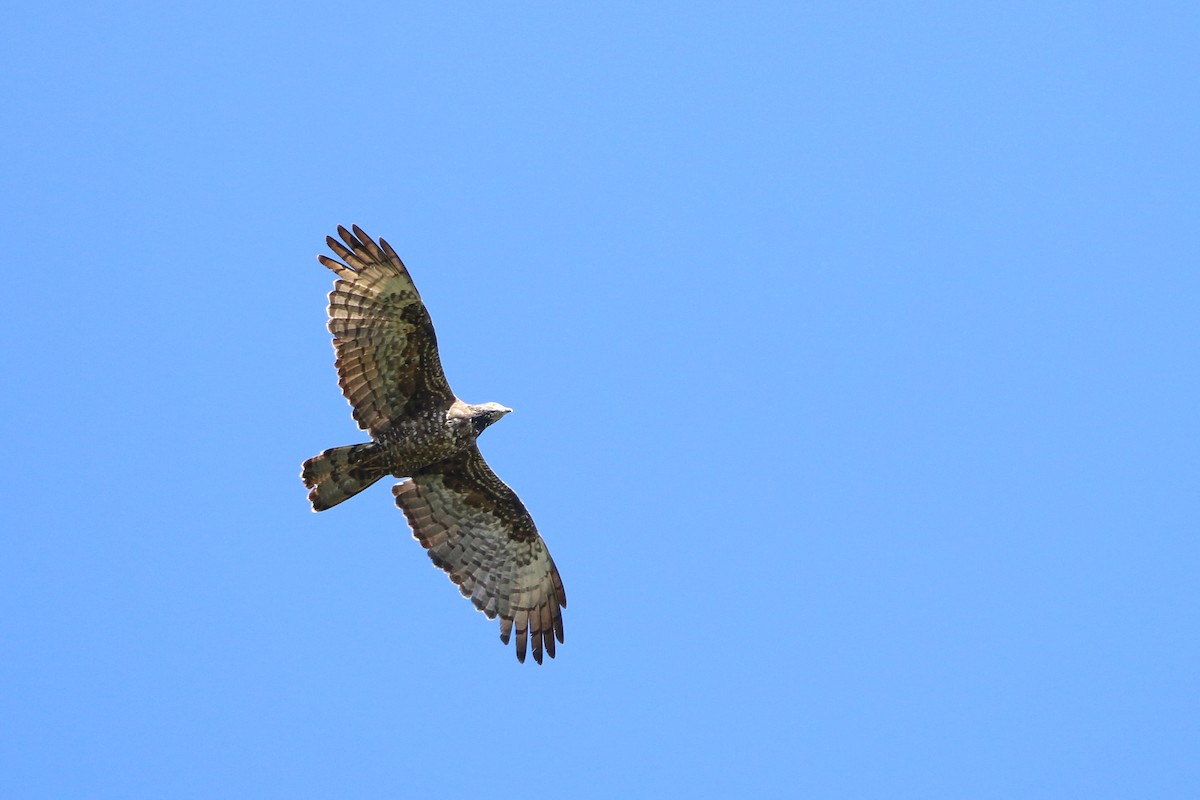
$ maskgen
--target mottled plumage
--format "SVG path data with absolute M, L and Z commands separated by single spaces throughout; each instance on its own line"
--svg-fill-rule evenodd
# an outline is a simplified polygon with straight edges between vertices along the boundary
M 455 398 L 442 371 L 432 322 L 405 266 L 383 238 L 377 244 L 355 225 L 352 232 L 338 227 L 341 242 L 329 236 L 326 241 L 341 261 L 321 255 L 318 260 L 338 276 L 329 304 L 329 329 L 333 333 L 339 382 L 360 427 L 369 432 L 373 441 L 330 449 L 304 463 L 302 476 L 315 512 L 325 510 L 353 496 L 386 475 L 408 478 L 392 490 L 416 537 L 432 559 L 488 618 L 500 617 L 501 639 L 507 644 L 515 625 L 517 659 L 524 661 L 529 640 L 536 662 L 555 655 L 555 640 L 563 642 L 562 610 L 567 602 L 557 570 L 523 502 L 489 468 L 475 444 L 479 433 L 511 410 L 492 402 L 473 406 Z

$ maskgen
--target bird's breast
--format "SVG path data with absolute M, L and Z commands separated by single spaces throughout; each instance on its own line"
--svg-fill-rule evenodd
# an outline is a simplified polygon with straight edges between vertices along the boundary
M 461 420 L 449 419 L 440 415 L 398 420 L 379 436 L 377 440 L 385 449 L 392 474 L 398 476 L 410 476 L 429 465 L 449 457 L 471 445 L 475 439 L 474 427 Z

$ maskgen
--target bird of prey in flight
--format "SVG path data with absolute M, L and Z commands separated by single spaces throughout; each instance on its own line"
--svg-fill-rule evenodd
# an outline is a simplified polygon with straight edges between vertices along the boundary
M 506 645 L 515 626 L 517 660 L 524 661 L 529 643 L 536 661 L 555 656 L 555 640 L 563 642 L 562 609 L 567 605 L 564 589 L 553 560 L 520 498 L 488 467 L 475 441 L 483 430 L 511 411 L 498 403 L 467 404 L 454 395 L 442 370 L 432 321 L 403 262 L 383 238 L 377 243 L 356 226 L 350 231 L 338 226 L 339 239 L 326 237 L 336 259 L 320 254 L 319 261 L 337 275 L 328 308 L 340 386 L 360 427 L 370 433 L 371 442 L 332 448 L 304 462 L 302 475 L 314 511 L 326 511 L 388 475 L 404 479 L 392 491 L 414 534 L 436 563 L 485 616 L 500 618 L 500 638 Z

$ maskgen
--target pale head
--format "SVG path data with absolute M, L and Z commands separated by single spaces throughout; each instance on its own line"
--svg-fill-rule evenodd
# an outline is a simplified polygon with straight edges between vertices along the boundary
M 487 403 L 469 406 L 470 416 L 475 425 L 477 432 L 480 432 L 513 410 L 494 402 Z

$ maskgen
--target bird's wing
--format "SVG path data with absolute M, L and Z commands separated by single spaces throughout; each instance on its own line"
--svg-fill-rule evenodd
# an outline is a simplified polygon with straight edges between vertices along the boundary
M 554 658 L 556 640 L 563 642 L 562 608 L 567 604 L 560 576 L 532 519 L 517 495 L 492 472 L 475 445 L 466 451 L 434 465 L 393 488 L 398 506 L 403 510 L 416 537 L 432 559 L 488 618 L 500 617 L 501 640 L 507 644 L 515 623 L 517 658 L 524 662 L 528 638 L 532 640 L 533 658 L 542 664 L 543 651 Z
M 433 324 L 404 264 L 384 239 L 377 244 L 355 225 L 352 233 L 339 225 L 338 232 L 344 244 L 329 236 L 326 242 L 341 261 L 320 254 L 317 259 L 339 276 L 329 297 L 329 330 L 333 333 L 339 382 L 360 427 L 376 435 L 394 420 L 424 409 L 448 406 L 455 399 L 441 367 Z

